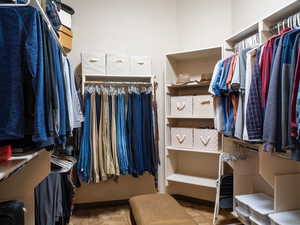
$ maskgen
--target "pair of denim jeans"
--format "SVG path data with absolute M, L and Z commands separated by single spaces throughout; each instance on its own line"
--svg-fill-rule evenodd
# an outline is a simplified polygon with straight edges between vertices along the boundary
M 90 95 L 89 93 L 85 95 L 85 106 L 84 121 L 83 132 L 81 142 L 80 153 L 78 162 L 77 167 L 77 172 L 79 176 L 80 179 L 84 182 L 89 183 L 91 178 L 91 165 L 90 136 L 90 117 L 91 97 L 91 93 Z

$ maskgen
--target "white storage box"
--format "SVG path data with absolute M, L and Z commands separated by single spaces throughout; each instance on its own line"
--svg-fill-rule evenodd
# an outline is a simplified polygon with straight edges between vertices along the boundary
M 299 225 L 300 223 L 300 210 L 298 211 L 290 211 L 277 213 L 271 214 L 270 213 L 269 217 L 271 221 L 271 225 Z
M 192 96 L 181 96 L 179 97 L 171 96 L 171 115 L 177 116 L 175 115 L 188 116 L 192 116 L 193 112 Z
M 274 202 L 272 198 L 262 193 L 257 193 L 259 194 L 240 195 L 235 197 L 237 205 L 242 207 L 246 209 L 250 212 L 251 217 L 256 221 L 253 222 L 270 225 L 270 221 L 268 217 L 269 214 L 274 212 Z
M 245 225 L 251 225 L 250 216 L 247 211 L 247 210 L 244 209 L 240 207 L 236 207 L 235 210 L 241 222 Z
M 256 220 L 254 217 L 250 216 L 251 225 L 270 225 L 270 223 L 266 223 Z
M 130 66 L 129 57 L 125 55 L 113 54 L 107 54 L 107 74 L 112 75 L 129 75 L 130 73 Z
M 213 129 L 199 129 L 195 128 L 194 131 L 194 147 L 197 148 L 198 148 L 203 151 L 209 151 L 216 152 L 219 150 L 218 147 L 218 131 Z
M 205 118 L 215 118 L 214 109 L 213 97 L 209 95 L 199 95 L 197 96 L 193 96 L 193 115 L 198 117 Z
M 173 147 L 190 148 L 194 147 L 193 146 L 193 129 L 191 128 L 171 128 L 171 143 Z
M 58 13 L 61 23 L 65 26 L 71 29 L 72 29 L 72 15 L 65 11 L 61 9 L 61 10 L 58 11 Z
M 103 75 L 106 74 L 106 60 L 105 62 L 106 57 L 105 53 L 100 53 L 102 52 L 96 53 L 92 53 L 88 52 L 90 53 L 83 53 L 81 54 L 82 58 L 82 74 L 86 76 L 91 75 L 95 76 L 99 75 Z
M 131 74 L 134 75 L 151 75 L 151 61 L 150 57 L 144 56 L 132 56 L 130 62 L 131 68 Z

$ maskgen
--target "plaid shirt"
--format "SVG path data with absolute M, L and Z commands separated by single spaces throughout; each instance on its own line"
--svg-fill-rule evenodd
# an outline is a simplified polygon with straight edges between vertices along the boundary
M 259 64 L 261 49 L 261 47 L 257 49 L 256 54 L 255 64 L 253 66 L 252 78 L 249 95 L 246 114 L 246 121 L 249 140 L 260 139 L 262 139 L 263 131 L 263 111 L 261 105 L 261 85 L 262 85 L 260 68 Z

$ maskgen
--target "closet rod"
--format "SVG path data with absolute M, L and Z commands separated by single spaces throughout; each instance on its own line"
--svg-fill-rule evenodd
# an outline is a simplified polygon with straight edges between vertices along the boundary
M 27 0 L 25 3 L 21 3 L 21 4 L 14 0 L 15 1 L 11 1 L 13 2 L 8 4 L 7 3 L 5 4 L 1 4 L 0 2 L 0 6 L 2 7 L 4 6 L 7 7 L 5 6 L 10 7 L 17 7 L 26 6 L 30 5 L 31 0 Z
M 96 81 L 86 81 L 85 84 L 90 85 L 88 84 L 103 85 L 122 85 L 126 86 L 135 85 L 147 85 L 152 86 L 152 83 L 146 82 L 112 82 Z
M 52 25 L 47 15 L 41 5 L 39 1 L 40 0 L 32 0 L 32 6 L 38 9 L 40 12 L 43 18 L 47 24 L 48 26 L 48 28 L 54 37 L 64 56 L 68 56 L 67 55 L 59 40 L 58 36 L 56 32 L 52 26 Z M 0 2 L 0 7 L 4 7 L 2 6 L 9 7 L 23 7 L 27 6 L 31 4 L 31 0 L 27 0 L 26 3 L 20 4 L 16 3 L 6 4 L 1 4 Z

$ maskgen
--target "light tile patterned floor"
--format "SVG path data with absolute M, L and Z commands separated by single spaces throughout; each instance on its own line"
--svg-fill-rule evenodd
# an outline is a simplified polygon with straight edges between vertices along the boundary
M 71 220 L 70 225 L 131 225 L 129 213 L 129 206 L 120 206 L 116 207 L 108 207 L 91 209 L 87 209 L 77 210 Z M 196 222 L 200 225 L 212 225 L 213 212 L 213 208 L 208 207 L 184 202 L 180 202 L 186 209 L 187 213 L 191 215 Z M 220 216 L 218 225 L 224 225 L 231 224 L 237 222 L 231 215 L 230 213 L 224 213 Z

